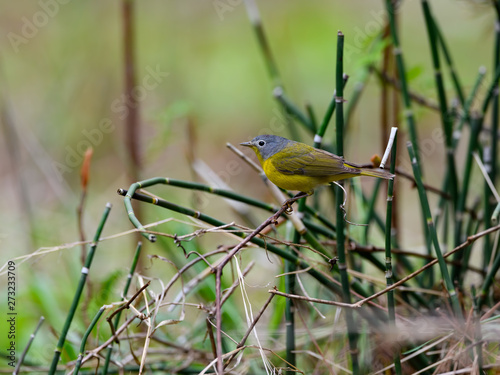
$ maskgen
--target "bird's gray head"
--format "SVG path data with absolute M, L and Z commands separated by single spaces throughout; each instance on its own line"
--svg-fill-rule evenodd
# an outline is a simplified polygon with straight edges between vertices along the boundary
M 273 135 L 261 135 L 252 139 L 251 141 L 239 144 L 245 146 L 252 148 L 260 159 L 265 160 L 272 156 L 278 152 L 284 149 L 291 141 L 285 138 L 279 136 Z

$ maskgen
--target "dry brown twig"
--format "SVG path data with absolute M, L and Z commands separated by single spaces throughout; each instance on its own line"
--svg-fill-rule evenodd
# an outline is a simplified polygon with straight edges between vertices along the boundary
M 139 289 L 126 303 L 117 309 L 111 314 L 106 318 L 110 326 L 110 327 L 112 334 L 115 338 L 115 341 L 118 345 L 119 343 L 118 337 L 115 334 L 116 332 L 112 322 L 113 317 L 116 315 L 121 311 L 125 309 L 129 309 L 131 304 L 142 292 L 144 290 L 150 285 L 151 281 L 149 281 Z

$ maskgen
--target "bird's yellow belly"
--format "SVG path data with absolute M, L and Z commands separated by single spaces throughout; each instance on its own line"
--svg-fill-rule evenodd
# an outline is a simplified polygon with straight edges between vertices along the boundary
M 271 162 L 266 160 L 263 164 L 263 168 L 265 173 L 269 180 L 282 189 L 299 191 L 306 192 L 310 192 L 319 185 L 327 184 L 333 180 L 332 176 L 328 177 L 314 177 L 295 174 L 292 175 L 284 174 L 279 171 L 275 169 Z

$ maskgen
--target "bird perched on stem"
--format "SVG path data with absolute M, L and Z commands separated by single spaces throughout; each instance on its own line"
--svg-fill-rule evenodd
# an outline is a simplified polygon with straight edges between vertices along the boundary
M 384 170 L 365 168 L 347 161 L 341 157 L 320 149 L 317 149 L 306 144 L 294 141 L 275 135 L 260 135 L 247 142 L 241 143 L 242 146 L 250 147 L 256 154 L 268 179 L 282 189 L 300 191 L 293 199 L 312 194 L 315 187 L 333 182 L 358 176 L 367 176 L 388 179 L 393 179 L 394 175 Z M 286 203 L 291 204 L 290 200 Z

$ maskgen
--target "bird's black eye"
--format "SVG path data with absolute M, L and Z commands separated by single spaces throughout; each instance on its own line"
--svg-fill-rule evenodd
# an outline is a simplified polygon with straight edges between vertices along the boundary
M 259 146 L 262 147 L 266 144 L 266 142 L 262 140 L 261 139 L 258 143 Z

